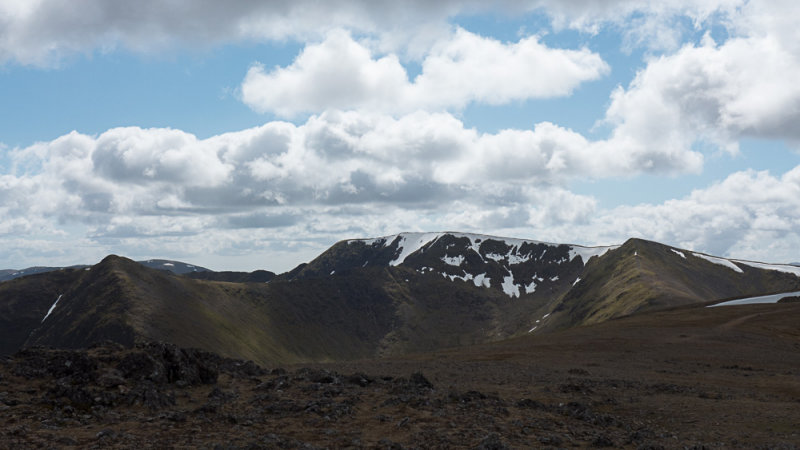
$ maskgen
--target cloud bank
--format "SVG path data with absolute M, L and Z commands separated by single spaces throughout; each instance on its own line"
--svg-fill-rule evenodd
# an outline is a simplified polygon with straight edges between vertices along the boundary
M 221 258 L 269 254 L 309 257 L 335 239 L 390 234 L 406 230 L 464 230 L 585 244 L 617 243 L 633 235 L 711 253 L 771 261 L 795 261 L 800 233 L 800 167 L 786 167 L 780 174 L 743 169 L 680 198 L 657 203 L 601 208 L 596 197 L 571 191 L 575 181 L 702 173 L 709 148 L 735 156 L 742 138 L 781 140 L 796 148 L 800 139 L 800 37 L 796 23 L 800 7 L 791 1 L 685 0 L 646 3 L 631 0 L 506 2 L 496 6 L 498 14 L 545 13 L 553 30 L 572 28 L 585 38 L 609 29 L 621 34 L 624 49 L 644 48 L 645 58 L 630 80 L 609 93 L 607 108 L 598 121 L 609 129 L 606 136 L 589 137 L 551 121 L 489 134 L 466 126 L 458 113 L 471 104 L 501 105 L 567 96 L 614 70 L 595 49 L 547 47 L 540 35 L 524 35 L 509 43 L 453 26 L 452 17 L 487 12 L 484 2 L 246 2 L 138 2 L 122 7 L 113 2 L 87 1 L 82 9 L 64 1 L 13 2 L 0 0 L 0 64 L 54 66 L 70 56 L 127 50 L 148 54 L 246 41 L 299 40 L 306 45 L 290 65 L 242 68 L 241 99 L 252 109 L 297 122 L 267 121 L 264 125 L 202 139 L 178 129 L 121 127 L 90 136 L 78 132 L 8 151 L 9 170 L 0 173 L 0 260 L 17 261 L 34 254 L 43 259 L 69 251 L 102 252 L 109 248 L 124 249 L 128 255 L 216 255 Z
M 704 23 L 723 20 L 748 4 L 771 5 L 765 2 L 746 2 L 742 0 L 673 0 L 654 3 L 631 0 L 541 0 L 486 2 L 467 0 L 449 0 L 433 2 L 418 0 L 402 2 L 383 0 L 333 0 L 322 2 L 311 0 L 281 0 L 266 2 L 232 0 L 222 3 L 211 0 L 178 0 L 167 2 L 154 0 L 120 3 L 101 0 L 83 0 L 80 7 L 67 0 L 43 0 L 31 1 L 1 0 L 0 5 L 0 62 L 13 61 L 20 64 L 45 66 L 59 64 L 63 59 L 77 54 L 106 53 L 120 48 L 142 53 L 151 53 L 188 46 L 205 47 L 245 41 L 258 42 L 291 39 L 301 41 L 317 39 L 338 28 L 375 36 L 379 47 L 384 51 L 401 51 L 409 56 L 420 56 L 436 40 L 450 31 L 448 20 L 459 15 L 492 13 L 509 16 L 541 11 L 551 17 L 556 27 L 567 27 L 593 34 L 607 24 L 623 27 L 630 45 L 666 48 L 678 46 L 685 31 L 679 19 L 687 16 L 695 28 Z
M 0 178 L 0 215 L 16 219 L 2 221 L 1 236 L 12 241 L 49 234 L 58 237 L 64 223 L 83 228 L 89 242 L 132 246 L 138 250 L 177 248 L 203 236 L 202 252 L 225 253 L 249 241 L 252 250 L 293 236 L 299 246 L 348 236 L 381 235 L 401 229 L 461 229 L 571 241 L 578 235 L 584 243 L 617 242 L 631 235 L 659 239 L 687 247 L 762 259 L 789 258 L 788 250 L 761 247 L 762 239 L 797 240 L 800 220 L 800 166 L 777 177 L 765 172 L 739 172 L 686 198 L 655 204 L 600 210 L 594 198 L 569 192 L 570 179 L 589 177 L 600 179 L 664 169 L 664 164 L 651 165 L 653 159 L 668 160 L 672 155 L 632 153 L 626 154 L 610 142 L 592 142 L 567 129 L 545 122 L 528 131 L 506 130 L 492 135 L 465 128 L 457 118 L 445 113 L 415 113 L 401 117 L 333 111 L 311 118 L 302 125 L 273 121 L 256 128 L 200 139 L 181 130 L 167 129 L 116 128 L 95 136 L 73 133 L 12 152 L 15 171 Z M 682 161 L 674 170 L 691 167 Z M 15 251 L 12 244 L 3 257 Z M 692 152 L 682 155 L 692 162 Z

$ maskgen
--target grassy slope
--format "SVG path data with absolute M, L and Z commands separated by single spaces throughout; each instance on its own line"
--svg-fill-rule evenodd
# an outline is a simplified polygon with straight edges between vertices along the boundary
M 11 354 L 22 345 L 34 329 L 40 326 L 42 320 L 59 295 L 64 293 L 70 284 L 80 277 L 82 271 L 66 269 L 48 273 L 29 276 L 0 283 L 0 329 L 3 337 L 0 341 L 0 355 Z
M 130 261 L 114 256 L 109 256 L 89 270 L 79 271 L 69 284 L 61 286 L 62 298 L 53 312 L 43 324 L 34 330 L 24 345 L 43 345 L 57 347 L 81 347 L 93 342 L 111 340 L 126 345 L 132 345 L 134 338 L 134 332 L 127 320 L 127 312 L 131 306 L 130 299 L 131 286 L 125 282 L 129 268 L 120 266 L 119 261 Z M 130 266 L 142 267 L 131 261 Z
M 787 291 L 800 288 L 800 278 L 793 275 L 774 271 L 761 270 L 741 265 L 743 273 L 738 273 L 729 268 L 694 256 L 684 251 L 685 259 L 665 245 L 638 239 L 631 239 L 619 248 L 608 253 L 605 257 L 593 259 L 587 266 L 581 282 L 565 295 L 547 325 L 552 329 L 599 322 L 635 313 L 738 296 Z

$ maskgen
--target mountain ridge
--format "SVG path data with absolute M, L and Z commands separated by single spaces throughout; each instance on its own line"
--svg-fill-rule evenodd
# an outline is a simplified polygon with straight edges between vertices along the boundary
M 200 272 L 182 275 L 145 266 L 123 257 L 110 255 L 94 266 L 37 274 L 0 283 L 0 328 L 11 330 L 0 346 L 1 354 L 36 345 L 82 347 L 98 340 L 110 340 L 127 345 L 149 341 L 162 341 L 262 363 L 332 361 L 399 355 L 492 342 L 529 334 L 544 334 L 630 315 L 686 306 L 701 306 L 713 300 L 800 290 L 800 268 L 724 259 L 635 238 L 618 246 L 590 247 L 463 233 L 406 233 L 378 238 L 341 240 L 309 262 L 277 276 L 268 272 L 259 275 L 270 279 L 250 279 L 240 273 Z
M 176 274 L 182 275 L 194 273 L 210 272 L 211 270 L 204 267 L 194 265 L 180 261 L 164 259 L 149 259 L 136 262 L 147 267 L 162 270 L 166 270 Z M 6 281 L 25 276 L 67 269 L 84 269 L 92 266 L 91 265 L 79 264 L 80 265 L 62 266 L 34 266 L 19 270 L 13 269 L 6 269 L 0 270 L 0 282 Z

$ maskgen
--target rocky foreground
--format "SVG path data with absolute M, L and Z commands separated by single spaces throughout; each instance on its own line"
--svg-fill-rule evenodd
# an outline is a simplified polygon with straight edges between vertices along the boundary
M 800 303 L 712 308 L 687 308 L 633 317 L 545 336 L 531 336 L 497 343 L 401 357 L 275 368 L 221 357 L 208 352 L 152 342 L 129 348 L 105 343 L 85 350 L 28 348 L 0 362 L 0 448 L 484 448 L 578 448 L 685 449 L 717 448 L 796 449 L 800 443 Z
M 20 352 L 0 365 L 0 448 L 198 447 L 203 448 L 350 448 L 463 447 L 488 449 L 546 447 L 606 447 L 663 448 L 662 441 L 672 442 L 670 435 L 637 422 L 597 411 L 603 407 L 584 397 L 593 387 L 574 380 L 553 386 L 562 398 L 556 402 L 527 398 L 504 398 L 493 393 L 449 388 L 432 384 L 422 373 L 382 375 L 359 373 L 342 374 L 324 369 L 268 370 L 251 363 L 226 359 L 213 354 L 164 344 L 141 345 L 130 349 L 107 343 L 87 350 L 61 350 L 34 348 Z M 574 377 L 589 374 L 576 369 Z

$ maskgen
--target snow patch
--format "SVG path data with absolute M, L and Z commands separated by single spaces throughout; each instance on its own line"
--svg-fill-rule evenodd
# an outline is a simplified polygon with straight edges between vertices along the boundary
M 525 289 L 526 294 L 529 294 L 534 293 L 537 286 L 536 284 L 536 280 L 534 279 L 532 282 L 524 287 Z
M 531 255 L 530 254 L 524 255 L 519 255 L 515 253 L 516 254 L 509 254 L 508 256 L 509 264 L 512 265 L 524 263 L 530 260 L 531 259 Z
M 670 250 L 684 259 L 686 259 L 686 257 L 684 253 L 675 249 L 670 249 Z
M 455 275 L 449 275 L 445 273 L 442 273 L 445 277 L 451 279 L 449 280 L 454 281 L 455 279 L 459 279 L 463 281 L 468 281 L 473 279 L 473 275 L 471 274 L 466 273 L 466 271 L 464 271 L 464 275 L 463 276 Z
M 551 277 L 550 280 L 552 282 L 558 281 L 559 279 L 559 277 L 557 276 L 553 276 L 555 277 Z
M 52 313 L 60 299 L 62 298 L 62 295 L 59 295 L 57 299 L 55 301 L 51 306 L 46 314 L 40 323 L 43 323 L 49 316 Z
M 163 267 L 164 266 L 174 267 L 174 264 L 172 263 L 163 263 Z
M 497 262 L 502 261 L 505 259 L 505 256 L 503 255 L 493 253 L 489 253 L 484 256 L 487 258 Z
M 486 278 L 486 273 L 482 273 L 474 277 L 473 281 L 476 287 L 480 287 L 482 285 L 487 288 L 489 288 L 491 284 L 490 282 L 490 278 Z
M 449 265 L 454 266 L 461 266 L 465 259 L 463 255 L 459 255 L 454 257 L 450 257 L 446 256 L 441 258 L 442 261 Z
M 574 286 L 580 282 L 581 280 L 581 279 L 579 276 L 572 284 L 572 286 Z
M 335 274 L 335 270 L 332 270 L 329 275 L 334 275 Z
M 721 265 L 729 268 L 739 273 L 743 273 L 742 269 L 735 264 L 731 261 L 723 258 L 715 257 L 699 253 L 691 253 L 695 256 L 706 260 L 715 264 Z
M 585 265 L 589 260 L 591 258 L 595 256 L 599 257 L 603 255 L 610 250 L 615 249 L 619 247 L 618 245 L 612 246 L 584 247 L 582 246 L 572 245 L 570 251 L 570 261 L 572 261 L 576 256 L 580 256 L 582 261 Z
M 510 264 L 520 264 L 531 259 L 533 255 L 518 255 L 518 250 L 525 244 L 542 244 L 553 247 L 557 247 L 564 244 L 559 244 L 540 241 L 501 237 L 469 233 L 451 233 L 447 232 L 433 233 L 425 233 L 411 232 L 369 239 L 355 239 L 347 242 L 361 242 L 368 246 L 381 245 L 385 247 L 390 245 L 399 238 L 398 248 L 401 254 L 389 264 L 396 266 L 403 263 L 408 256 L 445 235 L 450 235 L 456 238 L 465 238 L 469 240 L 469 247 L 483 259 L 480 250 L 481 244 L 487 240 L 498 241 L 511 248 L 507 255 L 491 254 L 486 257 L 498 261 L 508 258 Z M 569 245 L 569 261 L 580 255 L 584 264 L 593 256 L 601 256 L 608 251 L 620 246 L 609 246 L 587 247 L 576 245 Z M 542 259 L 547 251 L 546 248 L 538 258 Z
M 748 261 L 736 260 L 735 259 L 736 263 L 742 264 L 761 269 L 768 270 L 773 270 L 793 274 L 800 277 L 800 267 L 792 265 L 786 264 L 771 264 L 754 262 Z
M 443 233 L 406 233 L 399 235 L 401 240 L 398 244 L 400 255 L 394 260 L 390 262 L 390 265 L 395 266 L 403 263 L 407 257 L 419 250 L 425 245 L 434 241 L 441 237 Z M 392 243 L 387 241 L 387 245 Z
M 529 333 L 534 331 L 539 326 L 535 326 L 529 330 Z
M 800 291 L 796 291 L 794 292 L 790 292 L 778 294 L 752 297 L 729 301 L 708 306 L 709 307 L 728 306 L 750 304 L 772 304 L 776 303 L 783 298 L 786 297 L 800 296 Z
M 501 285 L 504 293 L 508 295 L 513 298 L 520 296 L 519 285 L 514 284 L 514 280 L 513 273 L 509 271 L 508 276 L 504 277 L 503 283 Z

